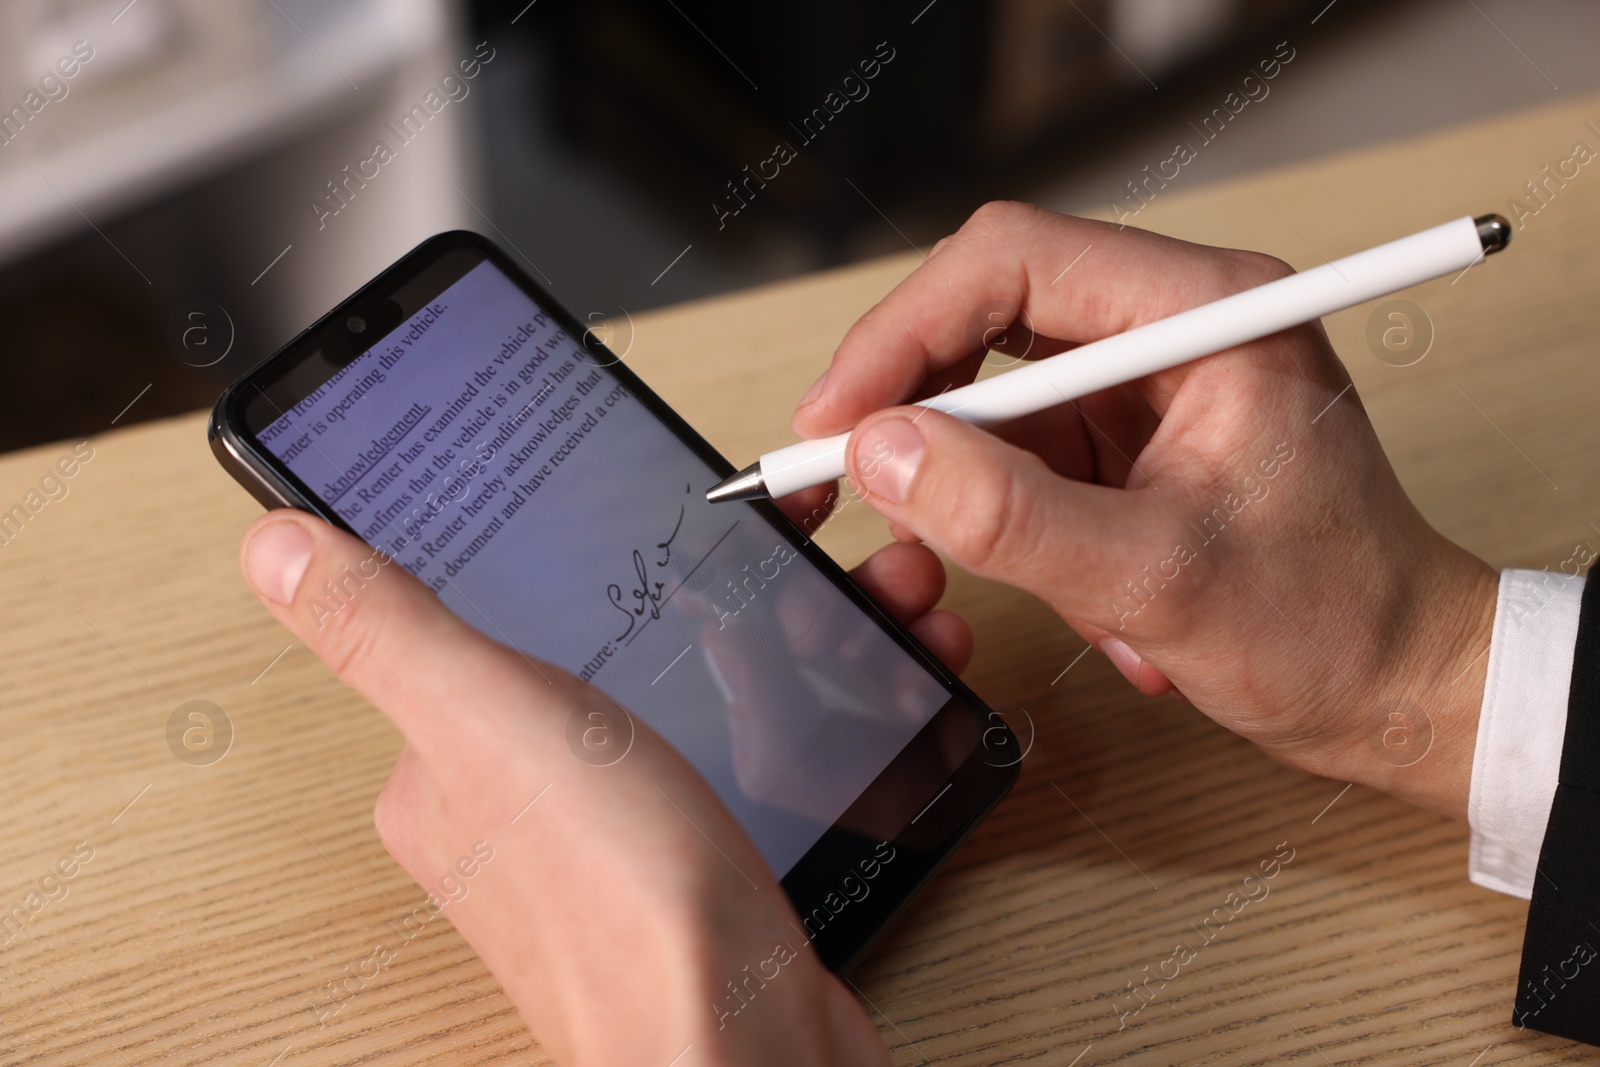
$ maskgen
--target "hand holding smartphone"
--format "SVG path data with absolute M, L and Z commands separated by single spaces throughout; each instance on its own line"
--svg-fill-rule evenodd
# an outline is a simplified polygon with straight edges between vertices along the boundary
M 575 698 L 561 755 L 596 788 L 629 759 L 635 735 L 659 737 L 704 780 L 790 898 L 803 947 L 836 972 L 848 968 L 1010 787 L 1022 753 L 1004 723 L 769 502 L 710 505 L 703 494 L 734 469 L 494 245 L 477 235 L 451 232 L 420 246 L 234 385 L 219 400 L 208 432 L 223 465 L 265 505 L 310 511 L 374 547 L 367 570 L 403 567 L 469 626 L 493 641 L 560 668 L 604 695 Z M 302 595 L 296 628 L 321 628 L 364 593 L 361 560 Z

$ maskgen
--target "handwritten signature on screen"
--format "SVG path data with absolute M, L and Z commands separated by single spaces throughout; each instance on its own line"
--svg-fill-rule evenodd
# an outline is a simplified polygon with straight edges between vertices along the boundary
M 625 593 L 621 584 L 614 583 L 607 585 L 607 597 L 610 604 L 627 617 L 627 627 L 612 640 L 621 640 L 629 636 L 647 613 L 652 620 L 660 617 L 660 607 L 664 600 L 664 581 L 651 581 L 651 571 L 641 550 L 635 548 L 631 553 L 634 572 L 631 588 Z M 671 546 L 681 528 L 685 515 L 685 506 L 680 505 L 680 511 L 673 529 L 664 540 L 654 545 L 661 557 L 653 561 L 656 568 L 665 568 L 671 560 Z M 686 484 L 686 492 L 690 492 L 690 486 Z

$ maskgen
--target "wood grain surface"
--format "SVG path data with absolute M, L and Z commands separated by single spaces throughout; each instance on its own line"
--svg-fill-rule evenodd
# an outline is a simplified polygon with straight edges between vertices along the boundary
M 495 982 L 444 921 L 403 940 L 396 928 L 423 896 L 380 848 L 369 814 L 400 739 L 256 606 L 235 569 L 236 539 L 258 509 L 210 458 L 200 414 L 91 437 L 94 456 L 0 553 L 0 805 L 0 917 L 20 906 L 28 920 L 0 930 L 0 1062 L 279 1065 L 548 1063 Z M 1526 905 L 1466 882 L 1466 828 L 1362 789 L 1284 769 L 1174 699 L 1143 700 L 1045 608 L 1018 593 L 956 574 L 947 598 L 979 635 L 970 684 L 1035 732 L 1014 793 L 852 977 L 898 1064 L 1536 1064 L 1593 1062 L 1594 1051 L 1510 1026 L 1510 1006 Z M 1591 413 L 1599 391 L 1600 174 L 1587 170 L 1548 197 L 1502 259 L 1405 293 L 1433 322 L 1432 349 L 1409 368 L 1381 363 L 1366 340 L 1373 304 L 1330 317 L 1328 326 L 1406 486 L 1439 529 L 1497 565 L 1556 566 L 1581 542 L 1600 549 L 1600 429 Z M 1137 222 L 1188 239 L 1268 250 L 1304 268 L 1464 213 L 1499 211 L 1581 140 L 1599 146 L 1600 99 L 1587 99 L 1214 187 L 1164 189 Z M 613 338 L 635 368 L 737 463 L 789 440 L 788 412 L 847 326 L 919 261 L 912 254 L 638 317 Z M 1137 985 L 1264 861 L 1290 854 L 1263 897 L 1246 905 L 1134 1016 Z M 233 725 L 231 749 L 208 767 L 180 763 L 167 744 L 168 718 L 188 700 L 213 701 Z M 857 504 L 843 509 L 820 540 L 851 564 L 887 539 L 881 521 Z M 0 458 L 0 509 L 19 501 L 74 441 Z M 327 985 L 356 972 L 378 942 L 396 957 L 331 1015 Z M 1305 545 L 1305 567 L 1321 567 L 1317 544 Z

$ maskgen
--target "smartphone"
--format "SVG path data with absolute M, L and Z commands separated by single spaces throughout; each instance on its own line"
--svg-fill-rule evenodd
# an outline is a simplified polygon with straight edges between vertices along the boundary
M 207 436 L 221 464 L 265 506 L 305 509 L 359 536 L 427 584 L 444 603 L 487 636 L 570 671 L 599 688 L 607 701 L 576 712 L 567 734 L 575 756 L 600 767 L 625 757 L 635 715 L 666 738 L 707 780 L 754 842 L 791 899 L 810 942 L 830 969 L 846 971 L 1010 788 L 1023 752 L 1012 731 L 770 501 L 708 504 L 704 492 L 735 469 L 493 242 L 471 232 L 451 232 L 429 239 L 226 390 L 214 409 Z

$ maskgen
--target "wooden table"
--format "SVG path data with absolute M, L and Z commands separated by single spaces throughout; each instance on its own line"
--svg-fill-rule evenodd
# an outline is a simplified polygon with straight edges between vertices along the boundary
M 311 1004 L 422 896 L 379 847 L 369 814 L 400 740 L 380 716 L 342 687 L 255 604 L 235 569 L 236 540 L 257 509 L 211 460 L 198 414 L 94 437 L 94 457 L 0 554 L 0 654 L 5 680 L 0 751 L 0 914 L 21 905 L 29 921 L 0 948 L 0 1062 L 275 1065 L 547 1062 L 494 982 L 448 924 L 433 924 L 323 1028 Z M 969 681 L 998 708 L 1025 708 L 1038 732 L 1015 792 L 854 976 L 897 1063 L 1488 1064 L 1592 1062 L 1594 1053 L 1508 1024 L 1526 905 L 1466 882 L 1466 828 L 1364 790 L 1287 771 L 1174 700 L 1143 701 L 1039 603 L 959 574 L 947 599 L 973 621 L 980 643 Z M 1600 427 L 1591 410 L 1599 391 L 1600 173 L 1589 167 L 1528 220 L 1503 260 L 1411 291 L 1438 333 L 1423 361 L 1402 369 L 1379 362 L 1365 340 L 1370 307 L 1339 313 L 1327 323 L 1408 489 L 1441 530 L 1498 565 L 1555 566 L 1581 541 L 1600 548 Z M 1597 145 L 1598 98 L 1218 186 L 1164 191 L 1139 222 L 1186 238 L 1270 250 L 1303 268 L 1462 213 L 1498 210 L 1580 139 Z M 629 361 L 727 454 L 740 461 L 787 438 L 787 412 L 849 323 L 917 262 L 912 254 L 637 318 Z M 1282 842 L 1295 859 L 1123 1030 L 1113 1006 Z M 209 767 L 180 763 L 165 740 L 174 709 L 195 698 L 224 708 L 235 733 L 229 753 Z M 886 537 L 866 508 L 846 507 L 823 542 L 852 564 Z M 0 507 L 19 501 L 69 443 L 0 459 Z M 32 902 L 27 895 L 75 847 L 94 856 Z

